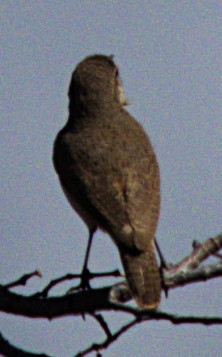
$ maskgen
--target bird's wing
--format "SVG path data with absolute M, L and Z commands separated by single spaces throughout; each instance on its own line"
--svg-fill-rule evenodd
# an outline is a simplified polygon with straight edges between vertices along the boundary
M 152 148 L 142 132 L 142 143 L 133 140 L 133 133 L 127 132 L 123 135 L 116 130 L 110 132 L 109 128 L 96 129 L 92 132 L 92 128 L 88 128 L 79 135 L 74 135 L 71 133 L 67 133 L 60 139 L 60 150 L 61 162 L 60 167 L 56 168 L 59 174 L 62 169 L 63 183 L 66 190 L 72 195 L 77 195 L 84 206 L 84 209 L 95 216 L 100 226 L 108 231 L 117 243 L 131 247 L 136 247 L 141 250 L 146 249 L 148 235 L 154 236 L 159 210 L 159 175 L 158 166 Z M 153 180 L 153 175 L 158 177 Z

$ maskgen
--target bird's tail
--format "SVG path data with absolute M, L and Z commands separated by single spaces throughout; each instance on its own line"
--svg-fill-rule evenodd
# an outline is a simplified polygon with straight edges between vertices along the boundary
M 152 309 L 157 308 L 160 302 L 161 292 L 161 278 L 160 273 L 155 255 L 153 248 L 132 255 L 132 252 L 120 251 L 121 258 L 130 290 L 139 307 L 143 308 Z

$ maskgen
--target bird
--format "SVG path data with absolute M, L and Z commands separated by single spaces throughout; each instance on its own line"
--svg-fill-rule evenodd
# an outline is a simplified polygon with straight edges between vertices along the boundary
M 148 136 L 139 122 L 130 115 L 126 108 L 129 102 L 125 99 L 118 67 L 114 61 L 114 55 L 95 54 L 87 57 L 78 63 L 72 74 L 68 92 L 69 102 L 69 113 L 67 122 L 55 139 L 53 151 L 53 163 L 63 191 L 72 207 L 85 223 L 89 231 L 89 240 L 85 262 L 86 266 L 93 234 L 99 229 L 108 234 L 117 247 L 131 294 L 139 308 L 150 309 L 155 309 L 159 306 L 161 297 L 161 275 L 155 253 L 155 236 L 160 210 L 160 174 L 157 159 L 153 148 Z

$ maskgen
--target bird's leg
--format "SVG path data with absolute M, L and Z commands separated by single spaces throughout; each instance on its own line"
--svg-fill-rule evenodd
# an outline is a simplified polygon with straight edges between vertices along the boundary
M 155 236 L 155 246 L 159 256 L 161 264 L 161 268 L 164 269 L 162 268 L 167 268 L 168 266 L 168 265 L 162 253 L 156 238 Z
M 162 287 L 165 293 L 166 299 L 168 296 L 168 288 L 165 286 L 163 278 L 163 269 L 167 269 L 168 267 L 168 265 L 162 253 L 156 238 L 155 236 L 155 246 L 159 256 L 161 264 L 160 267 L 160 272 L 162 280 Z
M 92 244 L 93 236 L 96 230 L 96 228 L 94 228 L 89 231 L 89 237 L 87 246 L 86 253 L 82 270 L 81 277 L 81 288 L 83 289 L 90 288 L 90 282 L 89 284 L 90 276 L 90 272 L 88 268 L 88 263 L 91 246 Z

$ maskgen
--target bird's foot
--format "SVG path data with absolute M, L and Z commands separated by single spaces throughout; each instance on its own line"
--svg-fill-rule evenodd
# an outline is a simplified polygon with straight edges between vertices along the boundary
M 90 282 L 90 281 L 92 274 L 88 268 L 86 267 L 87 268 L 83 268 L 81 275 L 81 281 L 79 287 L 80 289 L 84 290 L 91 289 Z
M 67 294 L 70 294 L 77 291 L 82 290 L 87 290 L 91 289 L 90 282 L 90 280 L 93 274 L 90 271 L 87 267 L 85 268 L 83 268 L 82 272 L 79 276 L 80 278 L 80 282 L 77 286 L 70 288 L 67 292 Z

